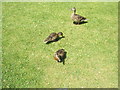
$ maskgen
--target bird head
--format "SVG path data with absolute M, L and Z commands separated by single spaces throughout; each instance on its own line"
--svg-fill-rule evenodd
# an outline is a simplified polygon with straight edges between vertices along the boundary
M 59 32 L 58 34 L 59 38 L 60 36 L 64 37 L 62 32 Z
M 71 10 L 76 12 L 76 8 L 74 6 Z

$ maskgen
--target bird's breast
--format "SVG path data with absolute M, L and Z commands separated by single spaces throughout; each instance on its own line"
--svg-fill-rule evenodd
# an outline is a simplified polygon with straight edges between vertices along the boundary
M 54 56 L 54 59 L 57 60 L 58 60 L 58 58 Z

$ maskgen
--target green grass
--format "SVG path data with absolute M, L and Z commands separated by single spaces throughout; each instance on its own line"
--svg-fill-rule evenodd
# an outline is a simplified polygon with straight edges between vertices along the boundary
M 118 3 L 98 2 L 78 2 L 80 3 L 72 2 L 43 2 L 35 3 L 31 2 L 25 3 L 20 2 L 12 3 L 2 2 L 3 8 L 3 13 L 3 28 L 2 35 L 3 39 L 2 44 L 3 50 L 2 73 L 3 73 L 2 77 L 3 87 L 6 88 L 99 88 L 118 88 L 118 60 L 117 56 L 118 46 L 117 47 L 118 41 L 118 33 L 117 29 L 118 25 L 117 19 L 118 21 Z M 89 22 L 81 25 L 74 25 L 71 20 L 70 16 L 72 12 L 70 10 L 72 7 L 76 7 L 79 14 L 88 18 Z M 57 42 L 52 43 L 48 45 L 44 44 L 43 41 L 50 33 L 55 32 L 59 32 L 59 31 L 63 32 L 65 37 Z M 53 55 L 57 50 L 63 48 L 67 51 L 67 57 L 65 60 L 65 65 L 58 63 L 53 59 Z

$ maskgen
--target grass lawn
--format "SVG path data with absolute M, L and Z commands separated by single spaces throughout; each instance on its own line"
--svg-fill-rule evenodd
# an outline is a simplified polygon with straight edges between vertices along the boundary
M 35 2 L 37 3 L 31 2 L 2 2 L 3 15 L 3 19 L 2 41 L 3 48 L 2 75 L 3 88 L 99 88 L 97 87 L 104 88 L 117 88 L 118 86 L 118 52 L 117 54 L 118 48 L 118 13 L 118 3 L 98 2 L 39 2 Z M 74 25 L 70 17 L 72 12 L 69 10 L 73 7 L 77 7 L 77 13 L 89 19 L 88 23 L 80 25 Z M 48 44 L 43 43 L 43 41 L 50 33 L 55 32 L 60 32 L 60 31 L 64 33 L 65 38 L 63 38 L 57 42 L 55 42 Z M 57 50 L 62 48 L 67 51 L 67 57 L 65 60 L 65 65 L 57 62 L 53 59 L 53 55 Z

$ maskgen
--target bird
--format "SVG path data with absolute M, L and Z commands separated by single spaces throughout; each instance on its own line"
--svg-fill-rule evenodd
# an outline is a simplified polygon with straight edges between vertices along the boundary
M 56 51 L 54 55 L 54 59 L 58 62 L 63 62 L 64 65 L 64 60 L 66 57 L 67 52 L 63 49 L 60 49 Z
M 84 22 L 88 20 L 84 17 L 77 14 L 76 13 L 76 8 L 74 6 L 71 10 L 74 12 L 71 14 L 71 19 L 75 22 L 73 23 L 81 24 L 79 23 Z
M 44 43 L 48 43 L 56 41 L 61 38 L 65 38 L 64 37 L 62 32 L 56 33 L 54 32 L 50 34 L 44 41 Z

